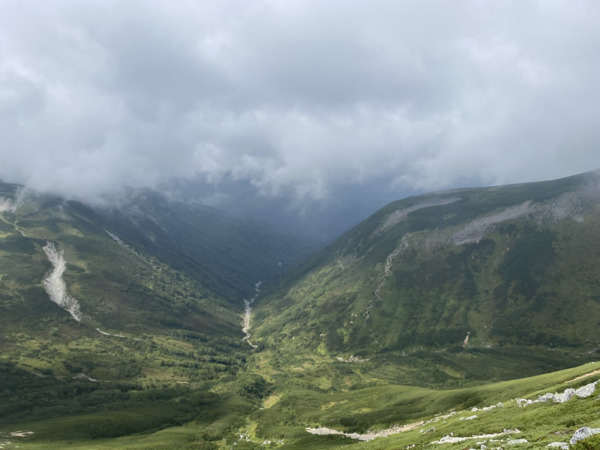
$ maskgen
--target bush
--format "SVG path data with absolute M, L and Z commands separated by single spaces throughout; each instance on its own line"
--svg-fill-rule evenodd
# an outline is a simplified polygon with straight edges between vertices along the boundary
M 238 380 L 238 393 L 243 396 L 257 399 L 261 399 L 267 396 L 272 390 L 272 385 L 265 380 L 262 376 L 255 374 L 245 374 Z

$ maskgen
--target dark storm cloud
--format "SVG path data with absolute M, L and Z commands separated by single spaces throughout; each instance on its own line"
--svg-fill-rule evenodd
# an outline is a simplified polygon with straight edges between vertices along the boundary
M 466 183 L 489 184 L 553 178 L 600 167 L 598 107 L 600 70 L 599 8 L 595 2 L 381 1 L 255 1 L 58 1 L 41 2 L 4 0 L 0 5 L 0 178 L 73 196 L 99 196 L 125 185 L 154 185 L 171 177 L 201 177 L 216 184 L 223 177 L 248 182 L 263 194 L 322 199 L 350 184 L 403 191 L 436 189 Z

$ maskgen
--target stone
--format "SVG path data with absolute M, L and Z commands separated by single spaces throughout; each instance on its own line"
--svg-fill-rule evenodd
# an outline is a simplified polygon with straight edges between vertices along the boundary
M 575 391 L 575 395 L 580 398 L 586 398 L 592 395 L 594 392 L 596 388 L 596 382 L 583 386 Z
M 548 443 L 547 447 L 554 448 L 558 448 L 561 450 L 568 450 L 570 445 L 564 442 L 553 442 L 549 444 Z
M 570 441 L 571 446 L 572 445 L 579 441 L 587 438 L 596 434 L 600 433 L 600 428 L 594 428 L 594 429 L 587 427 L 582 427 L 576 431 Z

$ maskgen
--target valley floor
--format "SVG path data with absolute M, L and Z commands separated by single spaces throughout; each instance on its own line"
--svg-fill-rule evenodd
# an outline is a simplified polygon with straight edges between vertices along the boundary
M 0 449 L 72 449 L 245 448 L 334 448 L 348 447 L 381 449 L 396 448 L 504 448 L 514 445 L 521 449 L 548 448 L 566 448 L 581 427 L 588 427 L 592 432 L 600 430 L 600 418 L 597 413 L 600 375 L 600 363 L 588 363 L 574 368 L 527 378 L 463 388 L 443 389 L 385 384 L 349 390 L 343 389 L 336 391 L 303 387 L 289 379 L 283 384 L 254 375 L 246 374 L 226 386 L 215 387 L 214 398 L 205 398 L 194 407 L 201 414 L 181 425 L 165 427 L 158 422 L 156 431 L 138 433 L 119 428 L 137 421 L 151 420 L 155 413 L 141 409 L 120 414 L 107 412 L 7 425 L 0 427 Z M 340 376 L 352 376 L 348 369 L 342 369 Z M 110 435 L 111 427 L 115 437 L 103 438 L 101 434 Z M 310 373 L 311 367 L 305 364 L 303 373 Z M 335 363 L 347 368 L 349 363 Z M 297 382 L 304 377 L 297 375 Z

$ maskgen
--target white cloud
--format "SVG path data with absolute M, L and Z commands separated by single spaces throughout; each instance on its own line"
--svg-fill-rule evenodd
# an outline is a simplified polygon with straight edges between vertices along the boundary
M 170 177 L 191 177 L 198 174 L 216 182 L 223 176 L 250 181 L 264 194 L 294 193 L 301 198 L 324 198 L 338 186 L 380 180 L 382 187 L 429 190 L 468 182 L 487 184 L 553 178 L 600 167 L 598 108 L 600 69 L 598 62 L 600 10 L 592 0 L 571 2 L 529 1 L 511 3 L 424 1 L 395 2 L 239 1 L 62 1 L 40 2 L 4 0 L 0 6 L 0 178 L 72 196 L 92 196 L 107 193 L 123 185 L 153 185 Z

